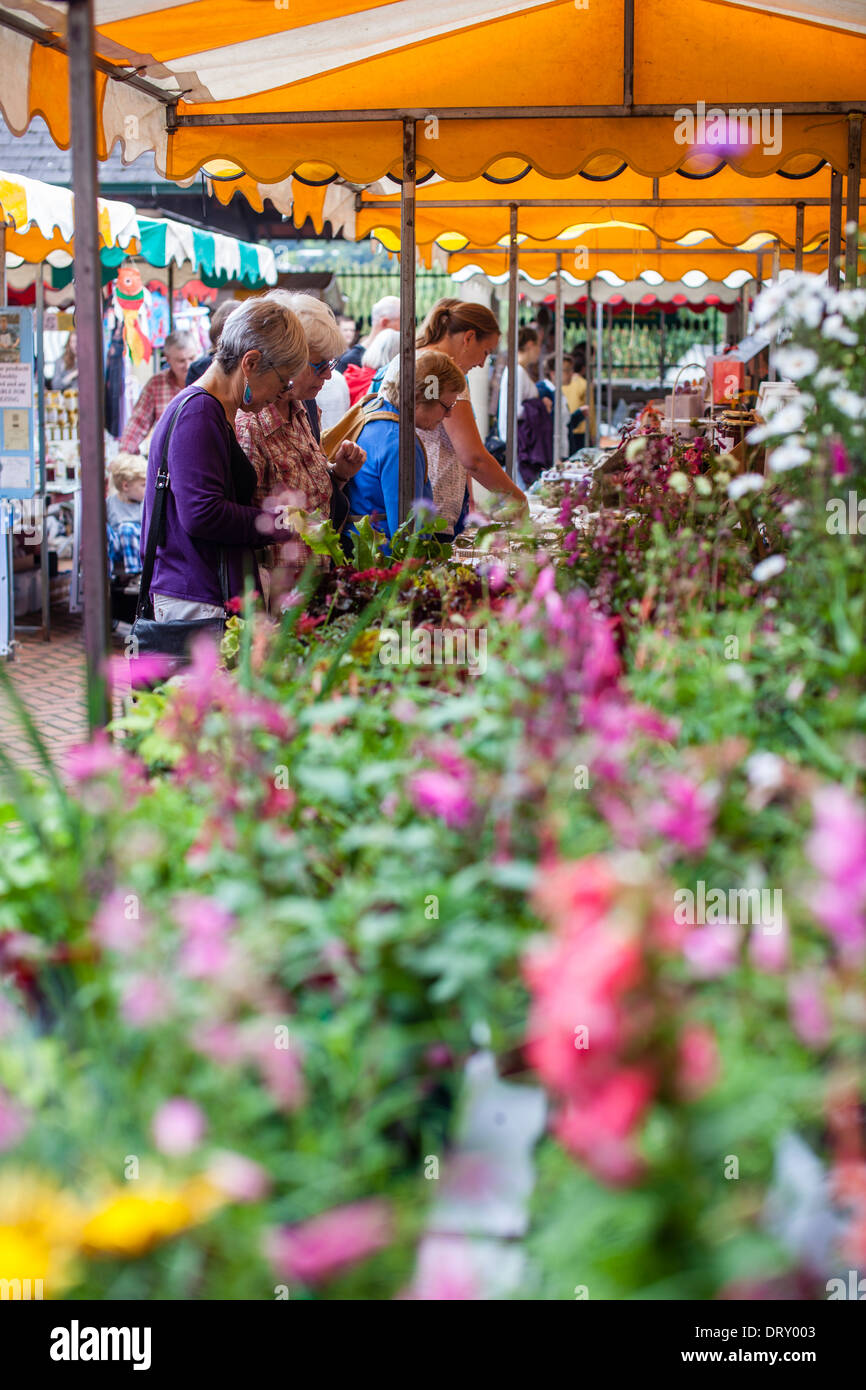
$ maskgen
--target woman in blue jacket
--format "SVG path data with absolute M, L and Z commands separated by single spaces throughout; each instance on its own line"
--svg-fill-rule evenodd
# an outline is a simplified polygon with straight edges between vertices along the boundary
M 399 525 L 399 376 L 389 372 L 382 384 L 379 397 L 368 405 L 367 412 L 378 417 L 367 421 L 356 441 L 366 451 L 366 461 L 344 489 L 353 522 L 368 514 L 375 528 L 386 533 L 389 540 Z M 414 425 L 418 429 L 434 429 L 449 415 L 465 385 L 465 377 L 450 357 L 436 350 L 419 353 L 416 360 Z M 432 501 L 432 491 L 426 475 L 426 459 L 423 445 L 415 434 L 415 497 Z

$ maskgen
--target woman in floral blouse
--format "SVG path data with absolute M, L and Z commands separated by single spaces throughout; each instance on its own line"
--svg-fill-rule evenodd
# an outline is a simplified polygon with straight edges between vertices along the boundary
M 326 519 L 331 515 L 334 492 L 353 476 L 364 462 L 365 452 L 351 441 L 344 441 L 331 463 L 326 458 L 318 441 L 319 412 L 314 399 L 325 382 L 330 378 L 336 358 L 345 346 L 331 309 L 313 296 L 277 290 L 265 297 L 277 300 L 297 316 L 306 334 L 310 363 L 293 377 L 288 395 L 256 414 L 238 413 L 236 426 L 238 439 L 259 477 L 255 501 L 289 491 L 297 510 Z M 270 547 L 260 566 L 270 572 L 270 597 L 291 587 L 313 554 L 296 533 L 288 532 L 285 544 Z

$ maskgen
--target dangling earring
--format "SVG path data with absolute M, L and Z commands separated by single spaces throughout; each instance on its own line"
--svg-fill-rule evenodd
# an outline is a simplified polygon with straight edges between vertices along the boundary
M 252 401 L 252 394 L 248 380 L 245 379 L 245 387 L 243 395 L 243 404 L 248 407 Z

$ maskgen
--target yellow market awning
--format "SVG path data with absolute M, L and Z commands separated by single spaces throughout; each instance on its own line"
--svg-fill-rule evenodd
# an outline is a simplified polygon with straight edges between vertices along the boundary
M 644 176 L 664 176 L 679 167 L 697 145 L 721 154 L 750 178 L 765 176 L 798 155 L 846 166 L 849 112 L 866 110 L 866 37 L 849 0 L 738 5 L 722 0 L 552 0 L 354 0 L 186 0 L 95 0 L 100 159 L 120 140 L 126 161 L 153 149 L 160 174 L 182 180 L 216 158 L 231 161 L 259 183 L 278 183 L 304 163 L 320 162 L 350 181 L 365 184 L 401 167 L 403 114 L 417 118 L 419 176 L 431 169 L 450 179 L 474 179 L 506 154 L 550 176 L 566 177 L 595 164 L 615 169 L 624 161 Z M 19 132 L 41 111 L 59 145 L 69 144 L 65 9 L 36 0 L 0 7 L 0 19 L 7 27 L 0 53 L 0 104 L 10 128 Z
M 68 189 L 0 171 L 0 214 L 6 225 L 5 247 L 8 254 L 31 263 L 43 261 L 53 252 L 73 253 L 74 247 L 74 197 Z M 99 229 L 101 246 L 107 248 L 118 247 L 133 254 L 139 250 L 140 236 L 136 211 L 129 203 L 99 199 Z
M 713 280 L 725 280 L 738 271 L 754 278 L 757 268 L 757 253 L 713 247 L 650 249 L 636 250 L 623 238 L 619 246 L 591 250 L 582 259 L 563 257 L 563 268 L 577 281 L 589 281 L 604 273 L 626 282 L 635 281 L 646 272 L 672 282 L 699 272 Z M 452 273 L 466 267 L 474 267 L 492 277 L 503 275 L 508 269 L 508 251 L 467 249 L 447 255 L 447 269 Z M 551 249 L 533 250 L 522 246 L 517 254 L 520 271 L 533 280 L 543 280 L 557 270 L 557 252 Z M 803 266 L 805 271 L 818 274 L 826 269 L 826 252 L 804 253 Z M 779 269 L 794 269 L 794 253 L 782 252 Z M 765 253 L 763 270 L 765 280 L 770 276 L 770 258 Z

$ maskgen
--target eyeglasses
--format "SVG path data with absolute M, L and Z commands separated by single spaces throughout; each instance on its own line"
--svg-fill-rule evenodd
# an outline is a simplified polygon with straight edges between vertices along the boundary
M 267 360 L 267 365 L 278 377 L 282 385 L 282 390 L 278 393 L 277 400 L 288 394 L 294 383 L 292 377 L 287 381 L 279 370 L 274 364 Z
M 310 368 L 318 375 L 322 375 L 329 370 L 333 371 L 334 367 L 336 366 L 337 358 L 334 358 L 316 363 L 312 362 L 309 363 Z
M 441 400 L 438 403 L 444 411 L 447 416 L 452 412 L 455 407 L 457 403 L 456 400 L 449 405 L 445 405 Z

